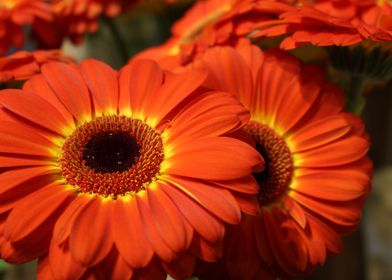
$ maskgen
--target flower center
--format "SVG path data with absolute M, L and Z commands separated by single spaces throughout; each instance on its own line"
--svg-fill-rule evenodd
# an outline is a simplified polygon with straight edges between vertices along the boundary
M 245 126 L 244 130 L 252 136 L 256 143 L 256 149 L 263 157 L 265 161 L 265 169 L 261 172 L 252 174 L 258 182 L 259 188 L 258 199 L 261 206 L 268 206 L 278 201 L 286 191 L 291 181 L 293 170 L 293 165 L 291 153 L 283 138 L 270 128 L 268 126 L 252 121 L 251 121 Z
M 61 173 L 69 185 L 74 186 L 79 192 L 116 197 L 120 195 L 134 194 L 143 189 L 159 175 L 160 165 L 164 158 L 163 145 L 160 133 L 140 120 L 121 116 L 103 116 L 81 126 L 74 131 L 66 140 L 62 148 L 60 162 Z

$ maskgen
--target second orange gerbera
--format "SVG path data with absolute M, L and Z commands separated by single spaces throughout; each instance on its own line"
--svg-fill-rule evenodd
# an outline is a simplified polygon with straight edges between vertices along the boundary
M 251 111 L 251 119 L 243 129 L 246 134 L 241 137 L 253 144 L 265 160 L 265 171 L 253 174 L 259 185 L 258 200 L 262 211 L 256 217 L 244 216 L 240 225 L 233 229 L 225 255 L 229 275 L 234 279 L 269 279 L 275 276 L 300 275 L 311 270 L 316 266 L 324 263 L 328 252 L 339 253 L 341 249 L 340 236 L 348 233 L 355 229 L 359 220 L 364 199 L 369 191 L 371 171 L 371 162 L 366 156 L 369 146 L 361 120 L 353 115 L 342 112 L 343 95 L 337 86 L 326 82 L 320 70 L 312 66 L 304 66 L 294 57 L 282 51 L 274 50 L 263 53 L 256 47 L 248 46 L 237 51 L 231 48 L 217 48 L 209 50 L 201 60 L 211 72 L 212 77 L 209 83 L 234 94 Z
M 23 27 L 25 25 L 35 28 L 35 24 L 39 24 L 41 28 L 44 28 L 53 21 L 53 14 L 49 6 L 45 1 L 39 0 L 4 0 L 0 2 L 0 55 L 6 53 L 10 47 L 20 48 L 23 46 L 25 38 Z M 50 40 L 43 36 L 40 40 Z
M 192 271 L 195 255 L 205 260 L 216 260 L 220 254 L 219 246 L 225 232 L 224 223 L 235 224 L 240 221 L 241 208 L 248 210 L 257 207 L 250 195 L 257 192 L 257 185 L 250 174 L 262 170 L 262 157 L 249 145 L 228 135 L 237 131 L 247 122 L 249 115 L 239 102 L 225 93 L 207 90 L 201 87 L 206 77 L 205 71 L 194 71 L 176 75 L 165 72 L 154 62 L 142 60 L 125 67 L 118 73 L 105 64 L 92 60 L 81 63 L 81 67 L 59 63 L 48 63 L 42 67 L 42 73 L 27 81 L 22 90 L 5 90 L 0 93 L 0 169 L 0 229 L 1 257 L 7 261 L 17 263 L 40 257 L 39 276 L 45 279 L 62 279 L 97 278 L 101 274 L 113 279 L 128 279 L 133 275 L 151 275 L 146 279 L 160 279 L 165 271 L 177 277 L 189 276 Z

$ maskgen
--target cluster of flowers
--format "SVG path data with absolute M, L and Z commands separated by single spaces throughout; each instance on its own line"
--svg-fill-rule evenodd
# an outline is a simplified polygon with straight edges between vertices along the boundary
M 55 48 L 67 37 L 79 44 L 85 33 L 97 30 L 99 15 L 114 17 L 138 1 L 127 0 L 6 0 L 0 2 L 0 53 L 5 54 L 12 47 L 22 47 L 25 34 L 22 26 L 29 25 L 41 49 L 33 52 L 20 51 L 0 58 L 0 82 L 25 80 L 22 89 L 10 89 L 5 82 L 0 95 L 0 257 L 10 263 L 21 263 L 38 258 L 38 279 L 166 279 L 167 274 L 179 280 L 195 275 L 202 279 L 284 279 L 306 275 L 324 263 L 329 253 L 338 254 L 341 250 L 341 237 L 356 229 L 370 185 L 372 164 L 367 155 L 369 140 L 360 117 L 344 110 L 345 94 L 337 85 L 329 81 L 321 68 L 306 64 L 285 50 L 307 43 L 324 46 L 357 44 L 365 40 L 384 42 L 392 40 L 392 6 L 388 1 L 364 0 L 198 0 L 172 28 L 172 37 L 161 45 L 139 53 L 117 72 L 102 62 L 91 59 L 78 63 Z M 261 50 L 256 43 L 265 37 L 281 36 L 280 49 Z

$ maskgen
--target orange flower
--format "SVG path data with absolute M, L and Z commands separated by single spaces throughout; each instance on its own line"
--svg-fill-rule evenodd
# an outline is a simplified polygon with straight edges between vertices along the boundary
M 62 0 L 53 0 L 52 6 L 57 18 L 59 26 L 65 36 L 68 36 L 75 43 L 81 43 L 85 34 L 88 33 L 92 33 L 97 31 L 99 26 L 99 18 L 102 14 L 108 17 L 114 17 L 120 14 L 121 11 L 126 7 L 138 1 L 134 0 L 70 0 L 66 1 Z
M 368 0 L 364 1 L 356 0 L 322 0 L 312 1 L 302 0 L 297 3 L 297 9 L 280 14 L 281 19 L 285 22 L 282 34 L 287 34 L 290 36 L 282 42 L 281 47 L 285 49 L 289 49 L 294 48 L 306 43 L 323 46 L 330 45 L 340 45 L 345 46 L 355 44 L 367 39 L 375 41 L 392 41 L 392 7 L 389 1 L 382 1 Z M 268 35 L 266 31 L 261 30 L 252 34 L 255 37 L 260 37 Z
M 265 160 L 265 171 L 253 174 L 259 184 L 258 200 L 262 211 L 255 217 L 245 215 L 240 225 L 234 229 L 226 254 L 227 268 L 233 279 L 269 279 L 276 273 L 282 277 L 286 275 L 300 275 L 324 263 L 328 252 L 336 254 L 341 251 L 341 242 L 339 236 L 349 233 L 357 227 L 364 199 L 369 191 L 371 168 L 371 162 L 366 156 L 369 146 L 362 121 L 352 114 L 342 112 L 343 95 L 338 87 L 325 81 L 320 70 L 312 66 L 304 66 L 294 57 L 280 50 L 273 50 L 263 53 L 257 48 L 249 46 L 236 51 L 228 47 L 215 48 L 208 51 L 202 59 L 212 74 L 210 84 L 236 95 L 251 112 L 251 119 L 244 129 L 250 142 L 254 142 L 256 148 Z
M 268 0 L 264 1 L 244 0 L 210 0 L 197 2 L 192 8 L 188 10 L 184 17 L 175 23 L 172 28 L 172 37 L 161 46 L 151 48 L 144 51 L 137 55 L 134 59 L 143 58 L 150 58 L 158 61 L 167 68 L 171 68 L 178 65 L 185 65 L 191 62 L 200 54 L 201 54 L 211 47 L 219 45 L 227 45 L 234 46 L 248 40 L 244 37 L 256 29 L 262 28 L 267 36 L 273 36 L 282 34 L 282 21 L 278 18 L 281 13 L 296 9 L 292 6 L 287 4 L 282 1 Z
M 32 26 L 38 23 L 43 27 L 44 23 L 48 24 L 53 21 L 53 15 L 48 4 L 41 0 L 4 0 L 0 2 L 0 55 L 6 53 L 10 46 L 21 48 L 24 43 L 24 37 L 23 26 L 26 25 Z
M 61 63 L 47 63 L 42 68 L 42 73 L 25 82 L 23 90 L 3 90 L 0 94 L 0 153 L 0 229 L 1 257 L 9 262 L 19 263 L 41 256 L 39 272 L 41 278 L 78 279 L 83 276 L 99 277 L 102 272 L 106 279 L 129 279 L 135 270 L 135 275 L 162 274 L 162 269 L 177 277 L 186 277 L 192 272 L 195 255 L 205 260 L 216 260 L 220 254 L 219 246 L 224 234 L 224 223 L 235 224 L 240 222 L 240 209 L 251 212 L 258 206 L 251 194 L 257 193 L 257 184 L 250 174 L 262 170 L 262 157 L 249 145 L 227 134 L 237 132 L 248 120 L 250 115 L 236 99 L 222 92 L 207 90 L 202 86 L 207 72 L 199 70 L 178 74 L 165 73 L 154 61 L 141 60 L 125 67 L 118 73 L 106 65 L 94 60 L 81 62 L 80 67 Z
M 34 74 L 39 73 L 42 66 L 50 61 L 59 61 L 71 63 L 74 62 L 72 58 L 65 55 L 59 50 L 51 50 L 47 51 L 41 50 L 30 52 L 24 51 L 20 51 L 8 56 L 2 57 L 0 59 L 0 82 L 5 82 L 15 80 L 24 80 L 28 79 L 34 75 Z

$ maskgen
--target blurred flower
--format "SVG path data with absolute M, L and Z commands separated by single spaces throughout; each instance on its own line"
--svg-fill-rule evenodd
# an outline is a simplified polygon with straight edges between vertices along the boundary
M 81 43 L 85 34 L 88 33 L 93 33 L 97 31 L 99 27 L 99 17 L 102 15 L 111 18 L 118 16 L 124 9 L 137 2 L 137 0 L 66 0 L 68 1 L 60 0 L 53 0 L 52 7 L 55 12 L 58 23 L 58 27 L 65 37 L 69 37 L 74 43 Z
M 392 6 L 389 1 L 363 0 L 317 0 L 315 1 L 305 0 L 295 2 L 297 9 L 280 14 L 280 18 L 286 23 L 282 26 L 282 34 L 290 35 L 282 42 L 281 47 L 285 49 L 292 49 L 307 43 L 323 46 L 332 45 L 346 46 L 355 44 L 367 39 L 374 41 L 392 41 Z M 262 30 L 252 33 L 253 37 L 267 36 L 266 31 Z
M 0 2 L 0 56 L 7 52 L 10 47 L 20 48 L 23 46 L 25 37 L 23 29 L 23 25 L 27 25 L 37 30 L 36 23 L 42 28 L 45 28 L 45 25 L 49 25 L 53 20 L 53 14 L 48 4 L 42 0 L 4 0 Z M 44 37 L 39 40 L 46 40 L 46 38 Z
M 211 72 L 211 78 L 208 83 L 236 95 L 239 99 L 251 112 L 251 119 L 243 130 L 248 134 L 241 137 L 253 143 L 265 161 L 265 171 L 253 174 L 259 184 L 258 200 L 262 211 L 255 217 L 245 215 L 239 226 L 234 227 L 225 255 L 228 272 L 233 279 L 269 279 L 273 276 L 301 275 L 324 263 L 328 252 L 336 254 L 341 250 L 340 236 L 352 232 L 357 226 L 365 197 L 369 191 L 372 164 L 366 156 L 369 146 L 362 121 L 351 114 L 342 112 L 343 94 L 337 86 L 325 81 L 323 73 L 315 66 L 303 66 L 297 58 L 279 50 L 273 50 L 263 53 L 256 47 L 247 46 L 237 51 L 231 48 L 218 47 L 207 51 L 202 60 Z
M 1 258 L 16 264 L 40 257 L 39 277 L 60 279 L 99 278 L 100 273 L 111 279 L 129 279 L 132 274 L 149 275 L 146 279 L 160 279 L 165 270 L 176 277 L 188 277 L 193 269 L 195 255 L 204 260 L 213 261 L 219 257 L 225 223 L 236 224 L 240 222 L 241 208 L 250 211 L 258 205 L 251 194 L 257 193 L 257 184 L 250 173 L 263 170 L 262 158 L 250 145 L 227 135 L 240 129 L 249 119 L 249 113 L 236 99 L 225 93 L 206 90 L 200 86 L 206 78 L 206 71 L 195 70 L 181 74 L 170 74 L 151 61 L 141 60 L 125 67 L 118 73 L 106 65 L 94 60 L 81 62 L 80 67 L 56 62 L 45 64 L 42 68 L 42 74 L 36 75 L 24 84 L 23 90 L 3 90 L 0 94 L 0 172 L 0 237 Z
M 8 56 L 0 57 L 0 82 L 6 82 L 16 80 L 24 80 L 28 79 L 37 73 L 40 73 L 42 65 L 51 61 L 59 61 L 71 63 L 75 61 L 72 58 L 64 54 L 59 50 L 38 50 L 32 52 L 20 51 Z
M 151 48 L 144 51 L 137 55 L 134 59 L 143 58 L 150 58 L 160 62 L 160 64 L 168 68 L 174 68 L 172 66 L 185 65 L 193 61 L 195 57 L 204 52 L 209 48 L 219 45 L 225 46 L 226 45 L 234 46 L 239 44 L 243 41 L 247 41 L 246 36 L 256 29 L 263 29 L 268 36 L 282 35 L 281 25 L 283 22 L 279 19 L 279 15 L 290 10 L 296 10 L 293 6 L 286 3 L 288 1 L 262 0 L 264 1 L 246 0 L 211 0 L 209 1 L 199 1 L 191 8 L 186 12 L 185 16 L 176 22 L 172 28 L 172 37 L 161 46 Z

